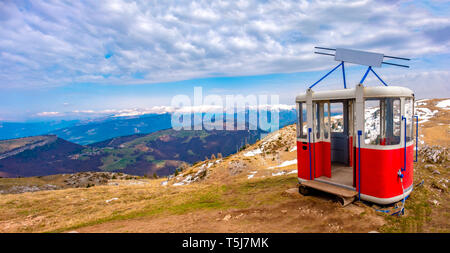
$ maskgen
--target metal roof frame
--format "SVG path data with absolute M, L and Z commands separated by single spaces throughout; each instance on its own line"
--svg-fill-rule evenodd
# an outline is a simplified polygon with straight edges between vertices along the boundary
M 364 51 L 348 49 L 340 48 L 332 49 L 334 48 L 314 47 L 317 49 L 326 50 L 335 52 L 335 54 L 328 53 L 322 52 L 314 52 L 318 54 L 330 56 L 334 56 L 336 61 L 340 61 L 340 63 L 330 71 L 309 87 L 310 90 L 312 88 L 341 66 L 342 70 L 344 89 L 348 88 L 346 84 L 345 67 L 343 63 L 348 62 L 356 64 L 368 66 L 368 67 L 359 84 L 363 84 L 369 72 L 372 72 L 381 82 L 384 86 L 388 86 L 386 82 L 373 70 L 373 67 L 380 67 L 384 64 L 401 67 L 409 68 L 409 66 L 405 65 L 387 62 L 384 62 L 383 59 L 386 58 L 409 61 L 410 59 L 406 58 L 393 56 L 389 56 L 382 54 Z

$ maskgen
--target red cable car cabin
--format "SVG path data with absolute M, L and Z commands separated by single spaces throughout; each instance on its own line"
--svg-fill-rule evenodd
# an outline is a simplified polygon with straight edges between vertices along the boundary
M 361 84 L 351 89 L 320 91 L 315 92 L 310 89 L 305 93 L 296 97 L 298 115 L 297 130 L 298 178 L 300 184 L 312 180 L 344 188 L 358 192 L 358 198 L 379 204 L 388 204 L 400 201 L 411 193 L 413 186 L 413 114 L 414 94 L 409 88 L 389 86 L 377 87 L 365 87 Z

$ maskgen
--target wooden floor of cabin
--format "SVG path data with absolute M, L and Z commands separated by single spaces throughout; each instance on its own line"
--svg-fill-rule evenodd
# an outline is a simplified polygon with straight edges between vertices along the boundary
M 318 179 L 330 182 L 335 183 L 352 187 L 353 185 L 353 168 L 346 165 L 337 163 L 333 163 L 332 165 L 331 174 L 331 178 L 324 176 L 319 177 Z

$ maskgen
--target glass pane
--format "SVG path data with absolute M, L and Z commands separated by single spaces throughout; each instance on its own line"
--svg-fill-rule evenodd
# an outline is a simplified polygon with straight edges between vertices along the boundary
M 353 114 L 353 102 L 354 101 L 350 100 L 348 102 L 348 120 L 349 124 L 348 125 L 348 133 L 351 135 L 353 132 L 354 119 Z
M 344 132 L 343 112 L 343 103 L 331 103 L 331 114 L 333 115 L 331 119 L 331 131 L 334 132 L 340 132 L 340 133 Z
M 321 119 L 320 110 L 320 104 L 318 103 L 314 103 L 314 114 L 315 120 L 314 120 L 316 136 L 316 139 L 320 139 L 320 123 Z
M 302 134 L 303 132 L 302 138 L 307 138 L 308 131 L 307 120 L 308 122 L 307 115 L 307 105 L 306 103 L 302 103 Z
M 380 102 L 379 98 L 374 100 L 366 100 L 364 105 L 365 111 L 365 123 L 364 128 L 365 144 L 378 144 L 380 143 L 381 135 L 380 123 L 381 119 L 380 114 Z
M 324 138 L 327 139 L 328 139 L 329 133 L 330 122 L 329 117 L 330 117 L 329 112 L 329 103 L 324 103 L 324 124 L 323 128 L 324 132 Z
M 406 127 L 406 141 L 411 141 L 412 139 L 412 127 L 413 109 L 413 105 L 412 100 L 411 98 L 407 98 L 406 100 L 405 98 L 405 117 L 407 122 Z
M 299 103 L 299 119 L 298 125 L 300 132 L 299 138 L 306 139 L 307 137 L 307 116 L 306 103 L 302 102 L 303 103 Z
M 300 105 L 302 104 L 298 103 L 297 103 L 296 107 L 297 117 L 297 123 L 296 127 L 297 133 L 297 138 L 300 138 L 301 133 L 300 128 L 301 130 L 301 126 L 302 124 L 301 125 L 300 109 L 301 108 Z
M 400 99 L 396 98 L 386 98 L 385 103 L 386 111 L 382 118 L 385 118 L 385 141 L 384 145 L 395 145 L 400 143 L 401 125 L 401 112 Z

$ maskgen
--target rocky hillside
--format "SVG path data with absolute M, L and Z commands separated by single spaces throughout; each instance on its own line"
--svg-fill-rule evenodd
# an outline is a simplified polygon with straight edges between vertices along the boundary
M 69 142 L 52 135 L 41 136 L 2 141 L 0 141 L 0 145 L 3 151 L 0 155 L 0 177 L 20 177 L 41 176 L 66 173 L 75 173 L 85 171 L 99 171 L 99 160 L 93 160 L 85 161 L 68 159 L 70 156 L 81 152 L 84 148 L 83 146 Z
M 70 188 L 86 188 L 103 185 L 112 184 L 116 184 L 115 181 L 132 180 L 136 181 L 142 179 L 141 177 L 129 175 L 121 173 L 103 172 L 79 172 L 81 173 L 69 174 L 62 174 L 46 176 L 19 178 L 0 178 L 0 194 L 16 194 L 28 192 L 46 191 L 53 190 L 58 190 Z
M 419 145 L 433 145 L 450 146 L 450 99 L 422 99 L 415 102 L 415 114 L 419 116 Z
M 248 145 L 245 149 L 238 153 L 224 158 L 211 159 L 200 162 L 176 175 L 171 176 L 162 184 L 172 184 L 176 186 L 184 185 L 204 179 L 208 182 L 231 182 L 238 179 L 245 179 L 260 178 L 276 176 L 287 174 L 296 174 L 297 155 L 296 154 L 296 125 L 290 125 L 270 134 L 260 141 L 252 145 Z

